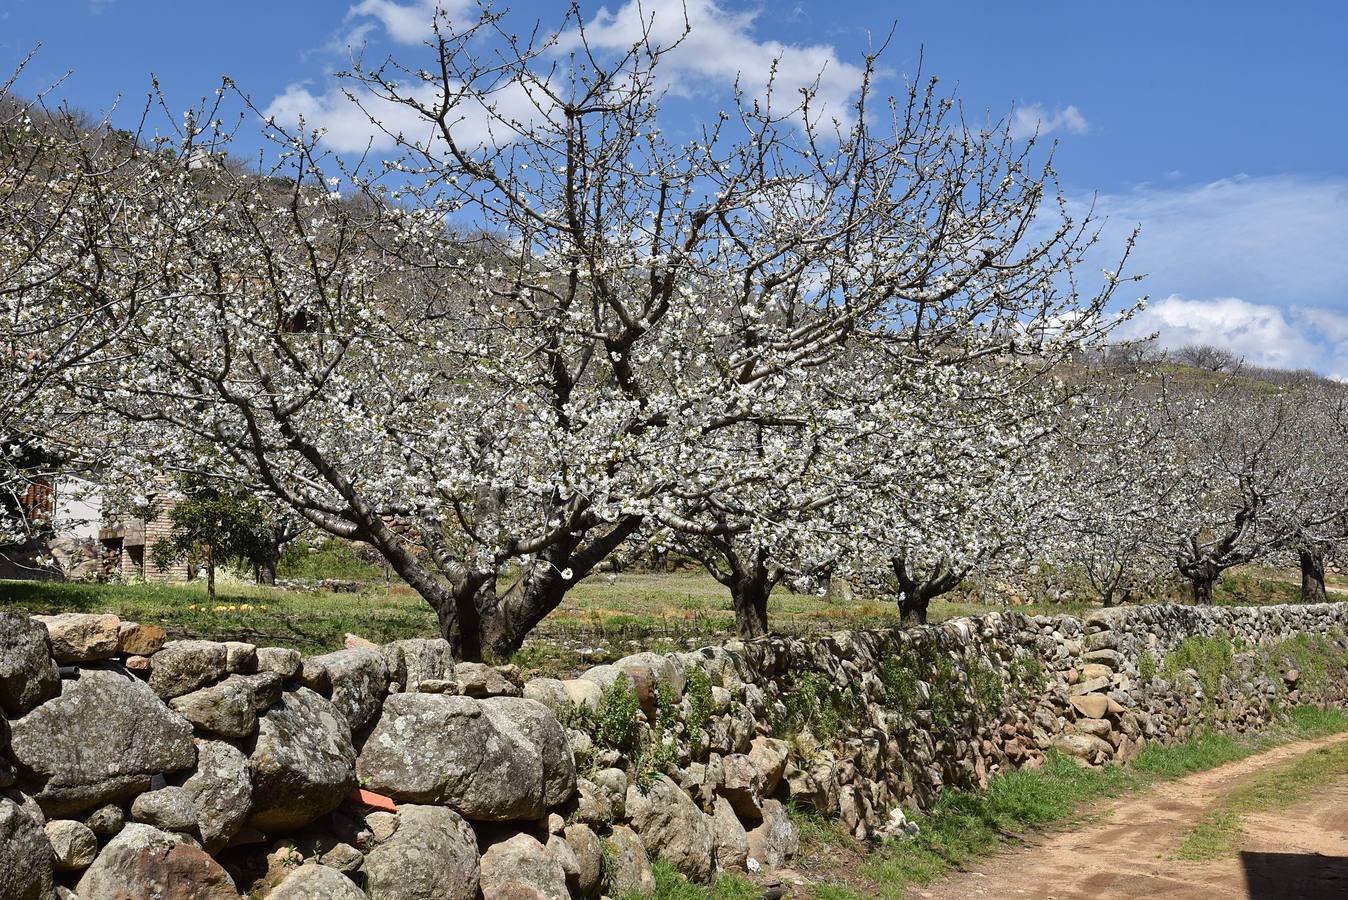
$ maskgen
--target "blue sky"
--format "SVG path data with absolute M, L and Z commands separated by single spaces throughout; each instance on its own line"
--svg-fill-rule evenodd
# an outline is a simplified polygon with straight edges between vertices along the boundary
M 1037 125 L 1061 142 L 1056 161 L 1071 199 L 1109 215 L 1106 238 L 1116 245 L 1135 222 L 1144 228 L 1134 271 L 1146 272 L 1150 309 L 1131 325 L 1135 333 L 1158 330 L 1167 344 L 1198 340 L 1228 345 L 1257 363 L 1311 368 L 1348 378 L 1348 64 L 1348 5 L 1336 0 L 1131 2 L 1126 5 L 1057 0 L 909 2 L 687 0 L 695 32 L 675 68 L 689 97 L 680 114 L 692 116 L 722 102 L 737 70 L 784 52 L 787 72 L 812 70 L 824 60 L 839 98 L 849 93 L 848 72 L 871 37 L 879 39 L 898 21 L 886 61 L 895 89 L 925 51 L 925 69 L 957 88 L 968 112 L 1001 116 L 1015 108 L 1025 130 Z M 368 41 L 370 56 L 415 56 L 434 0 L 191 3 L 151 0 L 0 0 L 0 69 L 8 71 L 37 43 L 44 45 L 23 84 L 30 88 L 74 70 L 60 92 L 78 106 L 101 111 L 123 96 L 120 117 L 133 119 L 154 72 L 183 109 L 230 75 L 264 107 L 326 119 L 335 140 L 362 141 L 360 118 L 343 114 L 330 74 L 348 62 L 347 46 Z M 627 2 L 582 3 L 586 17 L 620 41 Z M 554 22 L 565 3 L 519 2 L 508 5 L 522 22 Z M 682 19 L 679 0 L 642 0 L 644 10 Z M 439 0 L 461 9 L 467 0 Z

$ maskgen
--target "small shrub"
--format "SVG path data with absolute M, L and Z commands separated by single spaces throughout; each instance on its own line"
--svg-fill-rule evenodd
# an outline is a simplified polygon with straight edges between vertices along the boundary
M 1138 656 L 1138 665 L 1140 678 L 1144 684 L 1149 684 L 1153 678 L 1157 675 L 1158 667 L 1156 658 L 1152 652 L 1148 649 L 1143 649 Z
M 1005 700 L 1005 686 L 999 673 L 989 660 L 979 659 L 974 661 L 969 674 L 974 697 L 976 711 L 980 718 L 985 720 L 994 718 L 1000 714 Z
M 701 745 L 701 734 L 711 719 L 714 703 L 712 695 L 712 687 L 710 678 L 702 668 L 692 667 L 688 673 L 685 694 L 689 702 L 689 711 L 684 723 L 691 750 L 699 756 L 704 749 Z
M 1008 668 L 1008 679 L 1018 703 L 1024 704 L 1037 699 L 1047 690 L 1048 678 L 1044 664 L 1037 658 L 1027 654 L 1014 658 Z
M 919 677 L 912 658 L 904 654 L 891 654 L 884 659 L 879 673 L 889 708 L 904 720 L 910 720 L 918 709 L 920 704 Z
M 593 730 L 590 735 L 596 746 L 628 753 L 638 749 L 640 741 L 641 710 L 639 701 L 631 681 L 624 677 L 619 677 L 609 689 L 603 693 L 598 709 L 593 712 Z
M 1234 642 L 1229 634 L 1218 634 L 1213 636 L 1198 635 L 1187 637 L 1165 657 L 1165 674 L 1172 679 L 1186 669 L 1195 671 L 1208 699 L 1214 698 L 1220 690 L 1221 677 L 1235 675 L 1234 657 L 1235 653 Z
M 922 706 L 919 682 L 926 682 L 929 687 L 928 707 L 931 713 L 933 725 L 942 727 L 958 721 L 966 704 L 968 692 L 950 655 L 934 644 L 908 646 L 884 659 L 879 672 L 889 707 L 903 719 L 910 720 Z M 980 664 L 969 674 L 976 705 L 980 702 L 980 693 L 984 703 L 999 709 L 1003 698 L 1001 679 L 984 664 Z
M 773 729 L 780 737 L 790 739 L 808 727 L 815 738 L 824 743 L 829 743 L 841 734 L 843 720 L 838 708 L 846 702 L 833 687 L 828 678 L 816 673 L 808 672 L 802 675 L 788 678 L 784 684 L 782 703 L 786 711 L 779 721 L 773 722 Z

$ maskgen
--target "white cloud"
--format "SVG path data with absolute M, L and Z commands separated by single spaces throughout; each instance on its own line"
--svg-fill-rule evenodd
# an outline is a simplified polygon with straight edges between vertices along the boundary
M 475 5 L 469 0 L 416 0 L 410 3 L 398 3 L 393 0 L 363 0 L 350 8 L 347 14 L 348 19 L 371 17 L 377 19 L 387 33 L 394 41 L 405 44 L 421 43 L 433 34 L 432 24 L 437 10 L 442 11 L 452 18 L 459 16 Z M 364 35 L 364 29 L 358 29 L 353 37 L 358 38 Z
M 1156 333 L 1159 346 L 1166 349 L 1176 349 L 1189 344 L 1204 344 L 1225 348 L 1254 365 L 1293 369 L 1308 368 L 1340 378 L 1348 374 L 1348 313 L 1320 307 L 1288 307 L 1252 302 L 1236 297 L 1192 299 L 1172 295 L 1149 304 L 1147 309 L 1121 327 L 1119 337 L 1140 338 Z
M 648 33 L 651 44 L 669 47 L 682 37 L 686 26 L 690 30 L 686 40 L 661 60 L 661 70 L 671 89 L 688 95 L 723 92 L 739 79 L 748 96 L 762 96 L 774 64 L 776 68 L 774 91 L 781 112 L 800 102 L 799 89 L 818 86 L 813 112 L 846 121 L 850 116 L 849 104 L 860 86 L 864 71 L 858 66 L 841 61 L 832 45 L 794 45 L 755 37 L 755 26 L 762 10 L 730 12 L 713 0 L 630 0 L 613 12 L 603 7 L 586 26 L 586 40 L 592 48 L 620 52 L 628 50 Z M 572 34 L 568 40 L 574 44 L 579 36 Z
M 1294 321 L 1288 311 L 1272 305 L 1252 303 L 1239 298 L 1186 299 L 1176 295 L 1149 304 L 1146 310 L 1124 326 L 1126 337 L 1139 337 L 1159 331 L 1158 342 L 1163 348 L 1173 349 L 1189 344 L 1209 344 L 1229 349 L 1253 364 L 1286 368 L 1302 367 L 1319 360 L 1323 349 L 1312 340 L 1300 322 Z
M 353 101 L 342 88 L 333 86 L 323 93 L 315 93 L 304 83 L 291 85 L 268 105 L 264 113 L 284 125 L 293 127 L 302 119 L 307 129 L 323 128 L 323 145 L 340 153 L 359 152 L 369 147 L 377 151 L 388 151 L 396 145 L 392 135 L 402 134 L 410 141 L 427 147 L 438 139 L 438 132 L 431 122 L 406 105 L 390 102 L 352 84 L 350 88 L 358 103 Z M 522 86 L 511 85 L 493 94 L 495 118 L 490 117 L 476 102 L 466 102 L 458 112 L 451 112 L 451 130 L 456 140 L 469 149 L 493 140 L 492 131 L 509 140 L 510 128 L 498 120 L 504 118 L 526 123 L 539 112 Z M 419 84 L 410 90 L 424 105 L 433 106 L 439 95 L 438 87 L 431 84 Z M 370 116 L 375 116 L 382 128 L 371 123 Z
M 325 131 L 324 145 L 340 153 L 363 151 L 368 145 L 377 150 L 392 149 L 394 140 L 370 122 L 370 116 L 336 87 L 317 94 L 302 83 L 291 85 L 270 103 L 264 113 L 286 127 L 295 127 L 301 120 L 307 129 L 321 128 Z M 414 136 L 429 135 L 429 126 L 407 107 L 387 103 L 367 93 L 358 94 L 362 105 L 379 119 L 389 131 Z
M 1011 138 L 1021 140 L 1037 135 L 1042 137 L 1056 131 L 1063 131 L 1074 134 L 1085 134 L 1089 129 L 1089 125 L 1084 116 L 1075 105 L 1069 105 L 1050 113 L 1043 105 L 1037 103 L 1019 106 L 1013 111 L 1010 126 Z
M 861 84 L 863 68 L 840 60 L 833 46 L 787 44 L 755 37 L 755 26 L 766 7 L 742 12 L 726 10 L 715 0 L 630 0 L 613 10 L 602 6 L 586 25 L 586 40 L 592 51 L 624 53 L 647 34 L 652 45 L 668 47 L 681 40 L 686 26 L 692 29 L 686 39 L 660 61 L 660 70 L 666 87 L 682 95 L 723 94 L 739 79 L 749 97 L 763 97 L 770 72 L 776 67 L 774 91 L 779 109 L 794 108 L 800 101 L 799 89 L 818 86 L 812 112 L 823 122 L 832 116 L 847 122 L 851 117 L 850 104 Z M 346 42 L 358 45 L 377 24 L 395 42 L 412 45 L 429 39 L 437 9 L 456 19 L 475 7 L 473 0 L 363 0 L 348 9 L 347 19 L 361 22 Z M 567 50 L 579 45 L 579 36 L 574 31 L 563 36 L 560 49 Z M 1085 124 L 1074 106 L 1060 114 Z
M 726 93 L 743 72 L 742 86 L 750 96 L 762 96 L 769 72 L 776 66 L 775 91 L 780 109 L 800 103 L 799 89 L 819 83 L 814 112 L 848 119 L 848 105 L 861 83 L 862 69 L 840 61 L 831 45 L 791 45 L 754 38 L 753 30 L 760 11 L 737 13 L 726 11 L 711 0 L 630 0 L 614 12 L 602 7 L 587 26 L 587 42 L 597 53 L 623 53 L 631 47 L 648 27 L 652 44 L 668 46 L 680 40 L 685 27 L 685 11 L 692 30 L 687 39 L 662 59 L 660 69 L 670 89 L 680 94 Z M 336 86 L 315 91 L 309 83 L 290 84 L 265 110 L 279 122 L 293 125 L 302 117 L 309 128 L 324 128 L 328 147 L 341 152 L 391 149 L 393 140 L 370 123 L 369 117 Z M 358 24 L 346 39 L 348 45 L 358 44 L 379 28 L 395 43 L 416 44 L 430 37 L 437 8 L 454 19 L 473 7 L 471 0 L 364 0 L 350 7 L 347 17 Z M 365 92 L 356 92 L 361 104 L 391 131 L 426 139 L 430 128 L 406 107 L 388 104 Z M 538 114 L 522 88 L 501 91 L 495 99 L 501 113 L 526 121 Z M 486 140 L 488 123 L 479 109 L 456 126 L 467 144 Z M 577 37 L 573 33 L 562 37 L 563 48 L 573 45 Z M 418 86 L 418 95 L 431 100 L 431 88 Z

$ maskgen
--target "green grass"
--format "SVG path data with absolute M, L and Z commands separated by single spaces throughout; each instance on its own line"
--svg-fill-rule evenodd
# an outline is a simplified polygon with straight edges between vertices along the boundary
M 619 900 L 760 900 L 763 890 L 746 879 L 729 873 L 720 873 L 709 886 L 690 882 L 668 863 L 656 859 L 652 866 L 657 888 L 652 895 L 626 894 Z
M 428 605 L 417 595 L 404 587 L 359 593 L 285 591 L 231 580 L 218 585 L 217 601 L 209 605 L 203 584 L 103 584 L 0 581 L 0 610 L 31 613 L 84 612 L 112 612 L 126 619 L 163 625 L 173 637 L 191 637 L 222 640 L 242 640 L 274 646 L 289 646 L 309 654 L 342 648 L 345 634 L 351 631 L 378 643 L 413 636 L 435 636 L 438 632 L 435 616 Z
M 216 603 L 208 606 L 202 584 L 118 584 L 0 581 L 0 609 L 28 613 L 113 612 L 124 618 L 164 625 L 173 636 L 242 640 L 293 647 L 309 654 L 341 648 L 345 633 L 352 632 L 377 642 L 439 634 L 434 612 L 413 590 L 398 582 L 353 577 L 378 571 L 354 558 L 326 549 L 296 554 L 282 573 L 366 581 L 361 593 L 274 589 L 221 575 Z M 626 641 L 672 649 L 689 641 L 708 642 L 735 634 L 728 592 L 711 577 L 701 573 L 623 574 L 610 583 L 605 575 L 582 580 L 542 624 L 513 661 L 531 672 L 550 675 L 572 673 L 601 659 L 583 662 L 567 643 L 609 648 L 611 660 L 630 652 Z M 778 591 L 773 598 L 773 627 L 782 634 L 817 634 L 852 628 L 889 627 L 899 622 L 896 605 L 862 600 L 848 605 L 826 603 L 821 597 Z M 932 608 L 932 621 L 989 611 L 989 607 L 936 601 Z
M 1342 745 L 1318 748 L 1310 753 L 1257 773 L 1244 780 L 1217 803 L 1188 834 L 1176 853 L 1177 858 L 1188 860 L 1206 860 L 1229 854 L 1236 849 L 1242 836 L 1242 816 L 1248 812 L 1285 808 L 1309 799 L 1325 784 L 1348 773 L 1348 746 Z
M 1338 711 L 1302 707 L 1292 710 L 1286 724 L 1248 741 L 1206 732 L 1171 747 L 1150 747 L 1129 767 L 1112 765 L 1086 770 L 1063 755 L 1051 751 L 1042 769 L 1018 770 L 992 779 L 987 790 L 974 792 L 952 791 L 943 793 L 933 808 L 918 819 L 921 831 L 915 838 L 882 846 L 863 863 L 861 873 L 876 886 L 876 896 L 900 898 L 908 886 L 927 883 L 1001 847 L 1008 839 L 1032 829 L 1073 819 L 1093 801 L 1141 789 L 1160 781 L 1215 767 L 1267 748 L 1276 742 L 1348 731 L 1348 715 Z M 1274 790 L 1288 796 L 1305 796 L 1297 786 L 1314 784 L 1313 774 L 1333 763 L 1320 763 L 1320 768 L 1304 772 L 1292 782 L 1255 788 L 1249 796 L 1263 796 Z M 1223 840 L 1224 820 L 1214 820 L 1198 839 L 1214 845 Z
M 277 566 L 277 578 L 316 580 L 328 579 L 383 580 L 387 574 L 385 567 L 372 564 L 358 558 L 351 543 L 338 540 L 325 540 L 312 543 L 305 541 L 296 541 L 288 545 L 283 552 Z

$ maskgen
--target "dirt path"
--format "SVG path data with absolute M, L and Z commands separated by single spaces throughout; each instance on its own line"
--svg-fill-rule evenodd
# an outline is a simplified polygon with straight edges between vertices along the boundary
M 912 893 L 914 897 L 942 900 L 988 897 L 1017 897 L 1059 900 L 1159 897 L 1175 900 L 1207 898 L 1348 898 L 1348 771 L 1325 787 L 1313 801 L 1270 812 L 1247 813 L 1240 853 L 1206 862 L 1190 862 L 1171 858 L 1213 801 L 1249 775 L 1287 762 L 1317 748 L 1348 741 L 1348 734 L 1325 738 L 1292 743 L 1219 768 L 1165 784 L 1105 808 L 1102 817 L 1081 828 L 1035 837 L 1023 846 L 991 858 L 971 870 Z

